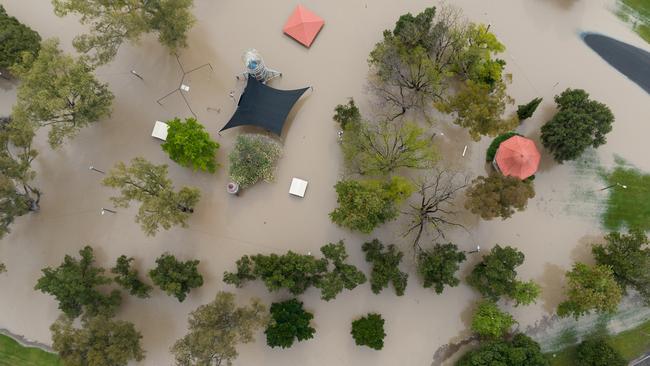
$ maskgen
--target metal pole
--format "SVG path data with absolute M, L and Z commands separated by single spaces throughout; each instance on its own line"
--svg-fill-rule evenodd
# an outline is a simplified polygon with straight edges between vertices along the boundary
M 480 245 L 477 245 L 477 248 L 474 250 L 470 251 L 466 251 L 467 254 L 471 254 L 480 252 Z
M 132 72 L 130 73 L 137 77 L 143 81 L 145 81 L 143 80 L 145 79 L 134 70 L 129 71 Z
M 103 174 L 105 174 L 105 172 L 101 170 L 97 169 L 93 166 L 92 165 L 89 167 L 89 171 L 90 170 Z
M 612 188 L 616 186 L 619 186 L 623 188 L 623 189 L 627 189 L 628 187 L 619 183 L 616 183 L 609 186 L 605 187 L 599 190 L 602 191 Z
M 113 213 L 111 214 L 116 214 L 116 211 L 110 209 L 104 208 L 102 208 L 101 211 L 101 215 L 105 215 L 106 212 Z

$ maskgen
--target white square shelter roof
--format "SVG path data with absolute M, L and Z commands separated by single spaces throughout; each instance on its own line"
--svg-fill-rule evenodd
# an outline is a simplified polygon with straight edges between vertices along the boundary
M 292 180 L 289 191 L 290 194 L 300 197 L 304 197 L 305 193 L 308 183 L 307 181 L 297 178 L 294 177 Z
M 152 136 L 161 140 L 166 141 L 169 125 L 165 123 L 160 121 L 156 121 L 152 132 Z

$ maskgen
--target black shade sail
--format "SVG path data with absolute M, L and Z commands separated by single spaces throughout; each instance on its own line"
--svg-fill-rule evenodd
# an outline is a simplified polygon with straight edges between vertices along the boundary
M 258 81 L 253 77 L 249 75 L 246 87 L 239 100 L 238 106 L 234 114 L 229 121 L 220 131 L 239 126 L 246 125 L 252 125 L 260 127 L 272 132 L 279 136 L 281 135 L 284 123 L 290 111 L 296 102 L 309 87 L 295 90 L 277 90 Z

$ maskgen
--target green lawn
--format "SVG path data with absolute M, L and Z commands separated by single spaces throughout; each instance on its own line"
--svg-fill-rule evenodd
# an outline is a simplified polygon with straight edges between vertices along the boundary
M 607 185 L 613 187 L 609 189 L 609 197 L 607 203 L 607 208 L 604 214 L 603 222 L 605 227 L 610 230 L 618 230 L 624 227 L 631 228 L 638 228 L 646 231 L 650 230 L 650 175 L 644 174 L 638 170 L 632 168 L 619 166 L 604 177 Z
M 621 353 L 626 360 L 630 361 L 649 351 L 650 351 L 650 321 L 646 321 L 637 327 L 610 337 L 609 342 L 613 347 Z M 555 357 L 551 357 L 551 366 L 573 366 L 575 363 L 575 357 L 576 345 L 565 348 L 564 350 L 555 353 Z
M 53 366 L 62 365 L 58 357 L 54 354 L 49 353 L 36 348 L 24 347 L 10 337 L 0 334 L 0 366 Z
M 623 20 L 631 24 L 635 32 L 636 32 L 650 44 L 650 0 L 618 0 L 619 8 L 617 11 L 617 15 Z

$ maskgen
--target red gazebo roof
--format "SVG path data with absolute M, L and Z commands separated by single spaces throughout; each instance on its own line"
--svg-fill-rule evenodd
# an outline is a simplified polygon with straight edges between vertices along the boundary
M 287 34 L 305 46 L 309 48 L 324 24 L 324 20 L 312 12 L 301 5 L 298 5 L 293 12 L 285 24 L 283 30 Z
M 513 176 L 523 180 L 534 174 L 538 168 L 540 160 L 540 154 L 532 140 L 516 135 L 502 142 L 497 151 L 495 159 L 499 169 L 505 176 Z

